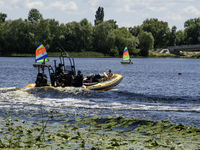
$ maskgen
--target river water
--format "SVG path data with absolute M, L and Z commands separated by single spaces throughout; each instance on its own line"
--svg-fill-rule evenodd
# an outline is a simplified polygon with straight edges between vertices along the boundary
M 148 120 L 167 120 L 175 124 L 182 123 L 186 125 L 200 127 L 200 87 L 200 60 L 196 59 L 146 58 L 138 58 L 132 59 L 133 65 L 124 65 L 120 64 L 121 58 L 74 58 L 75 60 L 76 70 L 81 70 L 84 76 L 85 76 L 91 73 L 108 72 L 110 68 L 115 73 L 121 74 L 123 78 L 122 82 L 112 90 L 100 92 L 101 91 L 93 91 L 80 88 L 41 88 L 23 88 L 28 84 L 35 82 L 37 71 L 32 65 L 34 62 L 34 57 L 0 57 L 0 117 L 4 116 L 5 112 L 8 112 L 15 117 L 21 115 L 40 111 L 42 109 L 47 111 L 54 110 L 71 114 L 86 114 L 90 116 L 116 116 L 131 117 Z M 53 60 L 58 58 L 50 57 L 50 61 L 49 64 L 53 65 Z

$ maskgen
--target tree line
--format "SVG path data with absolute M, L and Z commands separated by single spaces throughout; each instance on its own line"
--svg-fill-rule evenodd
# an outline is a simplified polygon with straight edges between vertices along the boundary
M 94 23 L 94 26 L 85 18 L 78 22 L 75 21 L 64 24 L 65 23 L 60 23 L 54 19 L 44 19 L 41 13 L 36 9 L 30 9 L 27 19 L 6 20 L 8 14 L 0 13 L 0 56 L 9 56 L 13 53 L 22 54 L 26 53 L 30 54 L 34 54 L 37 47 L 40 43 L 43 43 L 48 52 L 58 52 L 59 47 L 58 42 L 69 52 L 83 52 L 85 51 L 100 52 L 104 54 L 117 57 L 122 55 L 124 47 L 127 46 L 131 55 L 148 56 L 150 49 L 167 48 L 168 46 L 181 45 L 200 44 L 200 18 L 188 19 L 184 24 L 184 30 L 177 31 L 176 25 L 170 29 L 167 22 L 161 21 L 155 18 L 148 19 L 144 20 L 142 25 L 131 27 L 123 27 L 119 28 L 115 20 L 110 20 L 104 21 L 104 7 L 99 7 L 96 12 Z

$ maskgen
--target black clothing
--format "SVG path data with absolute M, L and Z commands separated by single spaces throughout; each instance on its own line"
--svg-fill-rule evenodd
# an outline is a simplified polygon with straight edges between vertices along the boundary
M 63 72 L 61 68 L 59 67 L 57 67 L 56 70 L 56 74 L 57 76 L 63 74 Z
M 36 87 L 45 86 L 47 86 L 47 75 L 43 73 L 38 73 L 37 78 L 35 82 L 36 83 Z
M 77 87 L 81 87 L 83 84 L 83 75 L 82 74 L 78 74 L 74 79 L 74 86 Z
M 57 66 L 55 73 L 55 79 L 56 77 L 55 81 L 56 79 L 56 84 L 57 86 L 61 86 L 62 82 L 62 78 L 63 72 L 60 66 L 60 64 L 58 68 Z

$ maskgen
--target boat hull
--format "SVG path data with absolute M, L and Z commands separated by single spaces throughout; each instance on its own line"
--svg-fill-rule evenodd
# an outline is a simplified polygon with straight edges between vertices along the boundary
M 115 74 L 115 76 L 113 78 L 106 81 L 100 82 L 96 84 L 90 85 L 88 86 L 84 85 L 83 84 L 84 88 L 92 90 L 105 91 L 107 91 L 115 87 L 116 86 L 122 81 L 123 77 L 119 74 Z
M 133 64 L 133 62 L 121 62 L 121 64 Z
M 101 82 L 92 84 L 92 83 L 89 85 L 83 85 L 82 87 L 86 89 L 93 90 L 103 91 L 107 91 L 110 90 L 116 86 L 122 81 L 123 77 L 119 74 L 115 74 L 115 76 L 111 79 Z M 34 82 L 33 84 L 29 84 L 25 87 L 28 88 L 34 88 L 35 86 Z M 69 86 L 65 87 L 63 88 L 69 88 Z

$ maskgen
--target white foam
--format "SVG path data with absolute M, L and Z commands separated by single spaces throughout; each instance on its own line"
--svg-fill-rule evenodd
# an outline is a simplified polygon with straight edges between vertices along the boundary
M 73 93 L 73 94 L 77 95 L 81 93 L 91 93 L 91 90 L 86 89 L 81 87 L 80 88 L 74 87 L 69 87 L 65 88 L 61 87 L 52 87 L 52 88 L 61 92 L 69 93 Z
M 15 87 L 2 87 L 4 88 L 0 88 L 0 91 L 6 91 L 18 89 Z
M 5 104 L 0 107 L 8 107 L 7 104 L 20 104 L 24 105 L 28 104 L 39 105 L 54 107 L 72 107 L 76 108 L 97 109 L 103 109 L 124 110 L 133 110 L 154 111 L 183 111 L 187 112 L 194 111 L 200 111 L 200 106 L 196 105 L 197 106 L 183 104 L 179 104 L 179 106 L 176 105 L 164 104 L 157 103 L 157 105 L 150 103 L 125 103 L 108 101 L 102 98 L 99 98 L 99 102 L 98 99 L 93 100 L 88 97 L 84 98 L 80 96 L 84 94 L 91 94 L 93 93 L 89 90 L 81 88 L 67 88 L 57 87 L 52 89 L 57 90 L 62 93 L 72 93 L 75 95 L 81 95 L 77 98 L 75 97 L 51 98 L 42 98 L 30 93 L 30 88 L 25 88 L 14 90 L 15 88 L 13 87 L 14 88 L 8 88 L 13 90 L 12 91 L 8 91 L 3 93 L 0 93 L 0 104 Z M 51 92 L 49 91 L 47 90 L 47 92 Z

